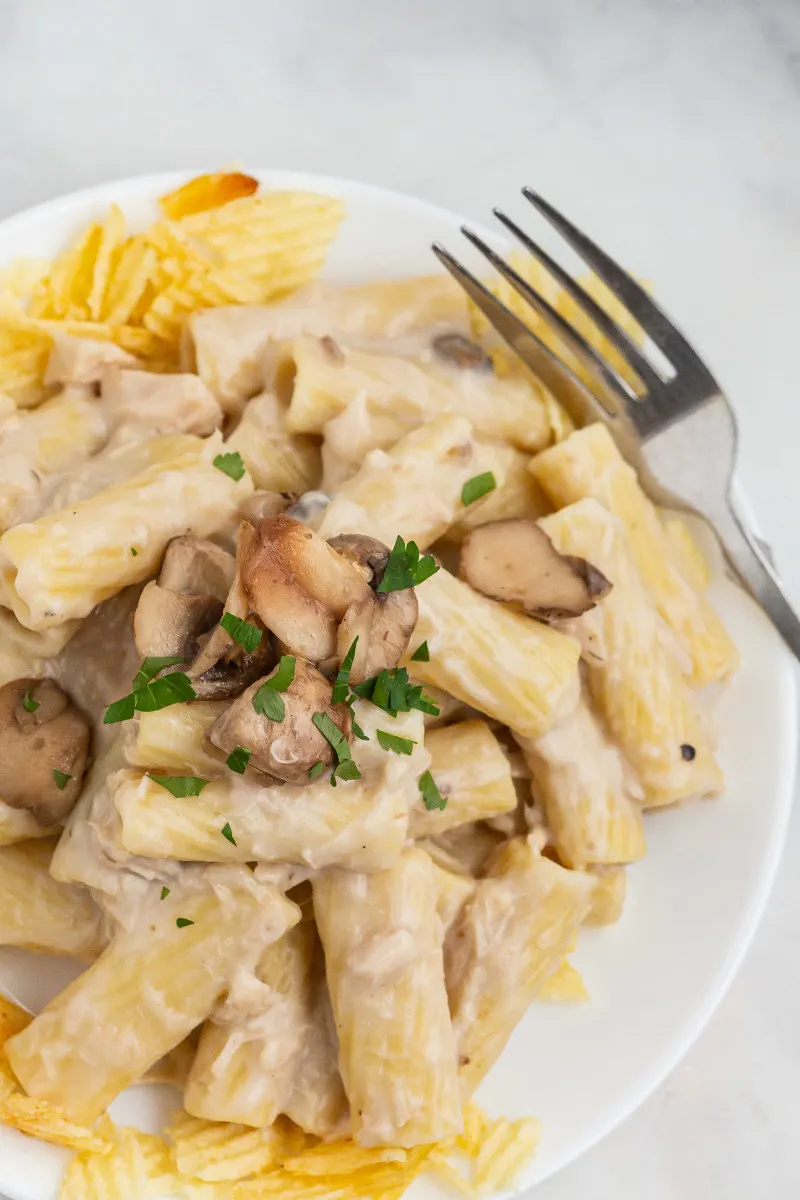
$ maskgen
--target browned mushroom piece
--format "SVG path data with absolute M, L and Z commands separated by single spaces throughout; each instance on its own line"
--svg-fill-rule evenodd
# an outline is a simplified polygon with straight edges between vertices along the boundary
M 0 688 L 0 796 L 10 807 L 28 810 L 44 829 L 60 821 L 71 811 L 79 795 L 89 753 L 90 727 L 87 719 L 54 680 L 23 678 L 9 682 Z
M 461 369 L 481 370 L 490 372 L 493 368 L 491 359 L 482 347 L 459 332 L 450 332 L 438 335 L 433 341 L 432 346 L 437 357 Z
M 246 520 L 254 524 L 264 518 L 277 516 L 287 511 L 298 499 L 296 493 L 259 490 L 255 492 L 244 501 L 239 510 L 239 516 L 241 520 Z
M 168 589 L 151 580 L 143 590 L 134 615 L 134 636 L 137 649 L 141 656 L 176 656 L 185 661 L 191 660 L 198 651 L 198 640 L 202 634 L 207 633 L 218 623 L 223 611 L 223 604 L 211 595 L 186 593 Z
M 166 549 L 158 579 L 159 586 L 163 589 L 189 594 L 214 597 L 223 604 L 235 577 L 235 559 L 233 555 L 211 541 L 188 534 L 172 539 Z
M 252 701 L 266 680 L 260 679 L 226 709 L 212 726 L 207 736 L 211 744 L 227 754 L 240 747 L 252 752 L 247 766 L 283 782 L 301 784 L 309 783 L 309 769 L 319 762 L 330 768 L 335 759 L 333 748 L 313 722 L 314 713 L 325 713 L 349 741 L 352 735 L 350 714 L 345 704 L 332 705 L 332 684 L 310 664 L 297 658 L 294 678 L 287 691 L 280 693 L 284 705 L 284 720 L 275 721 L 255 710 Z
M 370 586 L 370 592 L 353 603 L 344 614 L 337 633 L 337 655 L 341 661 L 357 636 L 358 640 L 350 674 L 350 682 L 355 685 L 375 676 L 382 670 L 395 668 L 408 647 L 418 616 L 418 605 L 415 590 L 410 588 L 384 594 L 376 591 L 383 577 L 390 551 L 382 542 L 366 535 L 346 534 L 330 539 L 329 544 L 362 572 Z
M 460 574 L 475 590 L 493 599 L 517 604 L 531 615 L 547 620 L 576 617 L 594 607 L 610 590 L 611 584 L 600 571 L 584 559 L 560 554 L 542 529 L 531 519 L 521 518 L 492 522 L 472 530 L 465 539 L 461 547 Z
M 336 653 L 338 625 L 350 605 L 370 595 L 370 589 L 362 571 L 333 549 L 316 533 L 298 521 L 282 515 L 258 522 L 240 555 L 239 571 L 249 606 L 292 654 L 316 663 L 329 659 Z

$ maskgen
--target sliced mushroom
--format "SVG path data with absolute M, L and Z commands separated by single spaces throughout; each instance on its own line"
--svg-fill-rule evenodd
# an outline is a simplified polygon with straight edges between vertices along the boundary
M 239 571 L 249 606 L 291 653 L 313 662 L 325 661 L 336 653 L 338 624 L 351 604 L 370 596 L 370 588 L 362 572 L 306 526 L 284 515 L 258 522 L 240 557 Z
M 78 798 L 89 752 L 90 730 L 89 722 L 54 680 L 23 678 L 6 683 L 0 690 L 0 798 L 12 808 L 28 810 L 44 828 L 62 820 L 69 812 Z
M 296 659 L 294 680 L 287 690 L 280 694 L 284 704 L 285 713 L 283 721 L 274 721 L 254 709 L 252 700 L 265 681 L 261 679 L 247 689 L 213 724 L 207 736 L 211 744 L 228 754 L 240 746 L 252 753 L 248 765 L 285 783 L 308 784 L 308 772 L 319 761 L 329 768 L 334 762 L 334 750 L 312 721 L 314 713 L 326 713 L 348 740 L 351 736 L 351 723 L 349 711 L 345 705 L 332 705 L 332 684 L 309 663 Z
M 142 657 L 155 656 L 176 656 L 189 662 L 198 652 L 198 640 L 202 634 L 207 633 L 218 623 L 223 611 L 222 603 L 213 596 L 171 590 L 151 580 L 143 590 L 134 615 L 134 637 L 137 650 Z
M 224 602 L 233 583 L 235 572 L 235 559 L 233 555 L 213 542 L 188 534 L 173 539 L 167 546 L 158 579 L 161 588 L 177 592 L 216 598 L 220 603 Z
M 351 683 L 358 684 L 375 676 L 382 670 L 396 667 L 408 647 L 418 616 L 417 598 L 413 588 L 383 594 L 376 591 L 383 577 L 390 551 L 381 541 L 365 535 L 348 534 L 335 537 L 328 544 L 364 573 L 370 586 L 370 592 L 350 606 L 342 618 L 337 635 L 337 655 L 342 660 L 357 636 L 358 641 L 350 674 Z
M 491 359 L 482 347 L 459 332 L 449 332 L 437 336 L 433 341 L 432 346 L 436 356 L 461 369 L 478 369 L 488 371 L 493 370 Z
M 522 518 L 492 522 L 472 530 L 463 542 L 460 563 L 460 574 L 475 590 L 491 598 L 520 605 L 530 614 L 546 620 L 578 616 L 592 608 L 610 591 L 612 585 L 600 571 L 584 559 L 560 554 L 545 533 L 533 520 Z
M 240 519 L 255 523 L 264 518 L 277 516 L 288 511 L 290 507 L 297 501 L 296 493 L 286 492 L 265 491 L 261 490 L 255 492 L 245 500 L 239 511 Z

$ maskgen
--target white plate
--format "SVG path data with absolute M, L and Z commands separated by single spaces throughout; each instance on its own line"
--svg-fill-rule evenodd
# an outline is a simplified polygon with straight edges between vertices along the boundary
M 628 902 L 621 922 L 608 930 L 585 930 L 576 959 L 593 999 L 579 1007 L 534 1005 L 478 1095 L 490 1113 L 534 1114 L 542 1119 L 543 1137 L 539 1156 L 520 1182 L 520 1189 L 545 1179 L 583 1152 L 635 1109 L 675 1065 L 708 1020 L 726 990 L 753 935 L 776 869 L 792 799 L 798 719 L 792 658 L 757 606 L 721 576 L 712 586 L 712 597 L 742 653 L 742 668 L 719 703 L 720 755 L 729 786 L 725 798 L 647 817 L 649 855 L 631 870 Z M 462 253 L 458 216 L 413 199 L 352 182 L 266 170 L 259 173 L 266 187 L 304 187 L 344 197 L 349 215 L 330 257 L 325 276 L 337 282 L 432 271 L 436 265 L 429 248 L 435 238 Z M 188 176 L 175 174 L 134 179 L 87 190 L 43 205 L 0 224 L 0 265 L 15 255 L 50 255 L 116 200 L 135 223 L 155 217 L 154 198 Z M 0 1189 L 16 1200 L 46 1200 L 55 1195 L 66 1154 L 0 1127 Z M 0 949 L 0 984 L 34 1008 L 47 1000 L 74 972 L 71 964 Z M 112 1106 L 115 1117 L 153 1128 L 177 1097 L 167 1088 L 134 1088 Z M 422 1181 L 412 1191 L 416 1197 L 441 1195 L 436 1186 Z

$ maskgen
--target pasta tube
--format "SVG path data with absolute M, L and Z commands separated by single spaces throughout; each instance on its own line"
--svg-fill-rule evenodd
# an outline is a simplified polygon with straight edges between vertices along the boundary
M 431 756 L 430 770 L 441 794 L 447 801 L 446 808 L 427 811 L 419 795 L 416 799 L 409 819 L 409 835 L 414 838 L 433 837 L 456 825 L 497 816 L 517 808 L 517 796 L 512 777 L 510 763 L 486 722 L 478 720 L 469 720 L 427 732 L 424 743 Z
M 319 446 L 311 437 L 286 433 L 284 406 L 276 395 L 265 391 L 248 402 L 238 425 L 227 441 L 227 450 L 240 453 L 257 488 L 277 492 L 302 493 L 318 487 L 322 471 Z
M 621 916 L 627 892 L 627 874 L 624 866 L 594 866 L 589 868 L 589 872 L 595 879 L 595 886 L 592 896 L 592 903 L 585 920 L 585 924 L 598 925 L 608 925 L 616 923 Z
M 89 960 L 96 958 L 107 943 L 101 913 L 86 890 L 76 886 L 59 883 L 50 875 L 49 866 L 55 841 L 30 841 L 0 849 L 0 945 L 17 946 L 41 952 Z
M 10 846 L 27 840 L 45 837 L 57 831 L 54 827 L 49 828 L 42 826 L 28 810 L 14 808 L 0 800 L 0 847 Z
M 425 548 L 442 535 L 463 512 L 462 489 L 467 481 L 484 470 L 483 450 L 472 439 L 469 422 L 460 417 L 452 415 L 438 418 L 401 438 L 388 453 L 381 450 L 370 452 L 360 470 L 339 489 L 323 516 L 319 531 L 324 538 L 350 532 L 367 533 L 392 546 L 398 534 Z
M 540 739 L 517 738 L 532 777 L 534 799 L 541 804 L 560 861 L 567 867 L 581 868 L 590 863 L 618 863 L 636 861 L 646 853 L 646 845 L 639 799 L 641 791 L 617 747 L 611 742 L 586 699 L 582 698 L 575 710 Z
M 541 488 L 529 470 L 530 456 L 508 445 L 482 442 L 479 451 L 482 471 L 492 471 L 497 486 L 480 502 L 463 509 L 456 522 L 445 533 L 446 540 L 459 544 L 472 529 L 493 521 L 523 518 L 539 518 L 553 507 L 547 501 Z
M 447 938 L 445 957 L 447 985 L 458 1050 L 463 1095 L 471 1094 L 500 1055 L 510 1035 L 543 984 L 570 947 L 591 902 L 593 881 L 585 874 L 564 869 L 538 853 L 528 839 L 516 838 L 504 844 L 493 858 L 488 877 L 478 881 L 475 894 Z
M 84 388 L 71 388 L 33 410 L 15 412 L 0 423 L 0 458 L 3 464 L 3 476 L 0 482 L 0 533 L 17 521 L 20 505 L 36 495 L 41 486 L 41 477 L 61 470 L 92 454 L 105 440 L 106 428 L 97 400 Z
M 83 1122 L 95 1120 L 117 1094 L 140 1077 L 209 1014 L 238 967 L 257 960 L 265 946 L 281 937 L 297 920 L 299 911 L 269 884 L 257 883 L 247 868 L 225 868 L 208 873 L 197 886 L 174 887 L 164 901 L 155 897 L 132 930 L 118 933 L 94 965 L 55 998 L 25 1029 L 4 1045 L 12 1068 L 30 1096 L 61 1106 L 70 1119 Z
M 178 703 L 156 711 L 140 713 L 128 732 L 125 756 L 129 765 L 181 775 L 188 774 L 206 778 L 225 776 L 225 754 L 204 742 L 205 735 L 227 706 L 225 701 L 198 701 L 191 703 Z
M 154 858 L 214 862 L 289 862 L 318 868 L 336 864 L 363 871 L 381 870 L 396 862 L 406 836 L 409 806 L 417 792 L 417 780 L 430 761 L 422 745 L 423 729 L 421 712 L 401 714 L 394 720 L 365 701 L 357 706 L 357 720 L 370 738 L 353 752 L 363 778 L 332 787 L 326 778 L 303 785 L 264 786 L 228 772 L 225 780 L 212 780 L 198 796 L 188 799 L 176 798 L 148 776 L 135 771 L 121 771 L 111 779 L 114 803 L 121 819 L 120 844 L 125 851 Z M 378 723 L 384 724 L 391 721 L 391 731 L 416 742 L 411 756 L 399 756 L 382 751 L 373 736 Z M 229 825 L 234 842 L 221 835 L 224 825 Z
M 550 428 L 546 409 L 536 384 L 527 378 L 500 379 L 491 371 L 440 365 L 434 359 L 424 365 L 402 357 L 344 348 L 324 339 L 304 337 L 291 344 L 294 378 L 286 427 L 293 433 L 322 433 L 326 424 L 347 408 L 354 398 L 365 414 L 357 429 L 371 431 L 363 448 L 387 447 L 404 434 L 439 415 L 458 414 L 466 418 L 480 437 L 507 442 L 527 451 L 537 451 L 550 442 Z
M 726 678 L 737 668 L 738 653 L 717 615 L 706 598 L 682 571 L 671 539 L 656 510 L 641 488 L 634 469 L 624 460 L 605 425 L 595 424 L 573 433 L 569 438 L 536 457 L 531 464 L 532 473 L 558 508 L 588 497 L 598 500 L 624 523 L 634 561 L 663 618 L 674 632 L 688 659 L 690 677 L 696 686 Z
M 325 954 L 328 981 L 339 1037 L 340 1070 L 350 1105 L 353 1138 L 361 1145 L 415 1146 L 451 1136 L 461 1128 L 461 1113 L 453 1036 L 444 984 L 440 928 L 436 916 L 437 895 L 432 862 L 424 850 L 408 849 L 393 869 L 368 876 L 340 870 L 327 871 L 313 880 L 315 913 Z
M 218 434 L 204 440 L 188 435 L 159 438 L 150 443 L 151 465 L 123 483 L 108 488 L 70 508 L 8 530 L 0 539 L 0 600 L 30 629 L 44 629 L 88 614 L 95 605 L 129 585 L 140 581 L 155 573 L 168 540 L 188 530 L 204 537 L 229 519 L 254 488 L 247 474 L 237 483 L 212 463 L 224 448 Z
M 405 661 L 418 680 L 443 690 L 523 735 L 537 738 L 573 708 L 579 695 L 578 642 L 499 603 L 483 597 L 442 569 L 417 588 L 419 611 L 413 645 L 428 641 L 430 662 Z
M 235 975 L 226 998 L 205 1024 L 184 1094 L 186 1111 L 197 1117 L 260 1127 L 269 1127 L 290 1100 L 310 1023 L 310 990 L 316 931 L 312 921 L 301 921 L 263 952 L 254 977 L 248 973 L 240 980 Z
M 636 567 L 623 523 L 593 499 L 584 500 L 541 520 L 540 524 L 560 552 L 585 557 L 602 571 L 614 586 L 597 609 L 577 621 L 596 620 L 604 655 L 586 663 L 589 692 L 610 733 L 641 782 L 645 807 L 664 805 L 692 797 L 719 793 L 722 785 L 722 775 L 715 760 L 707 723 L 672 651 L 664 637 L 656 610 Z

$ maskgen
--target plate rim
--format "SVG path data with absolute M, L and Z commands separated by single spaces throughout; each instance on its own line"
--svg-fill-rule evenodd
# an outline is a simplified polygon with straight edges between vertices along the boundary
M 741 921 L 726 958 L 721 962 L 704 1003 L 665 1044 L 640 1085 L 631 1085 L 628 1096 L 609 1109 L 580 1138 L 576 1138 L 570 1152 L 537 1177 L 533 1188 L 573 1163 L 630 1117 L 663 1083 L 685 1057 L 720 1006 L 750 948 L 774 886 L 785 843 L 800 773 L 798 754 L 800 747 L 800 673 L 787 647 L 783 646 L 785 669 L 781 683 L 794 720 L 787 722 L 788 735 L 782 748 L 785 761 L 780 778 L 770 836 L 745 919 Z M 108 199 L 109 193 L 119 191 L 121 207 L 133 199 L 152 200 L 194 175 L 211 173 L 214 168 L 180 168 L 119 177 L 58 194 L 0 218 L 0 239 L 4 239 L 29 223 L 69 216 L 73 209 L 84 211 Z M 239 166 L 269 188 L 310 188 L 346 197 L 355 192 L 383 203 L 395 204 L 455 225 L 470 224 L 483 236 L 511 245 L 502 232 L 437 203 L 405 192 L 360 180 L 278 167 Z M 745 492 L 736 483 L 737 499 L 749 513 L 753 513 Z M 527 1186 L 523 1176 L 518 1187 L 520 1196 Z M 8 260 L 0 255 L 0 269 Z M 773 635 L 779 643 L 781 638 L 773 629 Z M 432 274 L 438 269 L 431 261 Z M 756 603 L 749 601 L 760 612 Z

